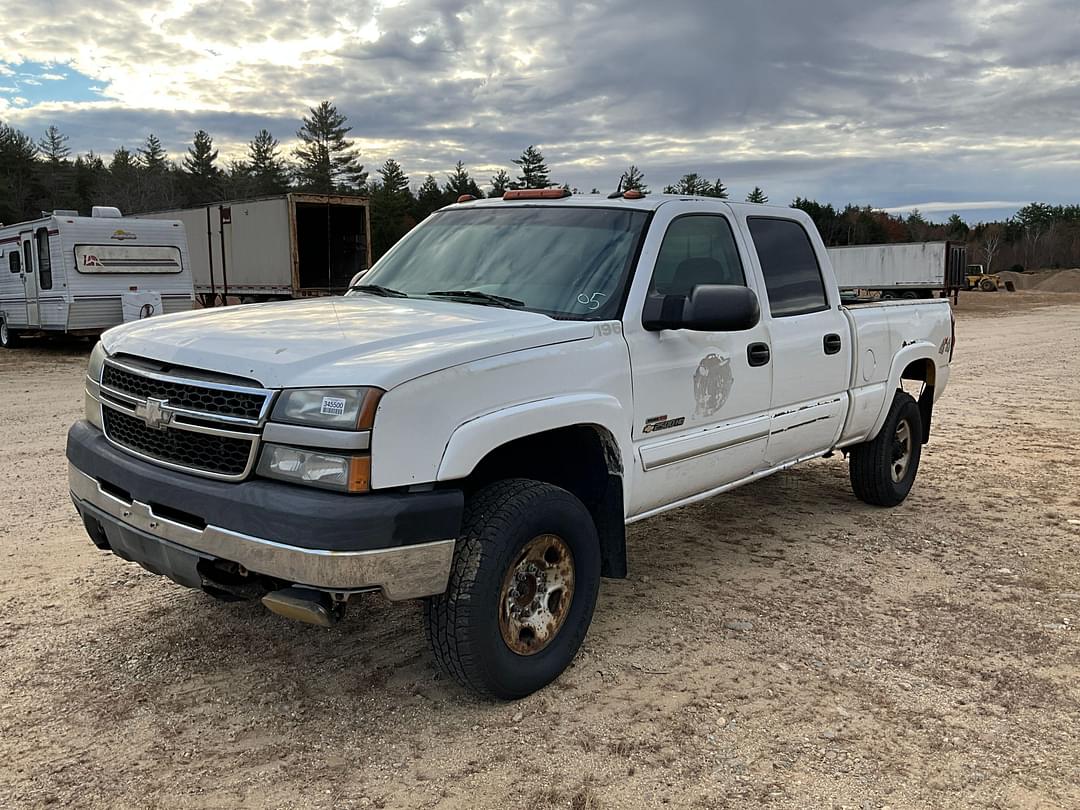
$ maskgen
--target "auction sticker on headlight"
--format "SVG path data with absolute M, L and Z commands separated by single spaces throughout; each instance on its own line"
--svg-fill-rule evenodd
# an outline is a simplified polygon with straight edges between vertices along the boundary
M 345 414 L 346 404 L 345 398 L 329 397 L 323 397 L 320 409 L 320 414 L 327 415 L 341 416 Z

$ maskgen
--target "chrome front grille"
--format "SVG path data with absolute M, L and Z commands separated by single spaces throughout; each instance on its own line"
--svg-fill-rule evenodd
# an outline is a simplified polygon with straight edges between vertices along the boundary
M 154 398 L 166 400 L 175 407 L 204 412 L 208 414 L 235 416 L 258 420 L 265 402 L 264 394 L 221 389 L 198 384 L 152 378 L 108 363 L 103 370 L 102 385 L 143 399 Z
M 208 477 L 237 481 L 249 476 L 256 461 L 261 431 L 271 404 L 273 391 L 173 375 L 110 359 L 104 365 L 99 391 L 105 436 L 113 444 L 137 456 L 167 467 Z

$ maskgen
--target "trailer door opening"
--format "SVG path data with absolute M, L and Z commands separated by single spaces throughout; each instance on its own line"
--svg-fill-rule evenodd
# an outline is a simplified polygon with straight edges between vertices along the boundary
M 326 204 L 297 202 L 295 211 L 298 272 L 300 289 L 306 292 L 340 293 L 346 290 L 352 277 L 367 267 L 365 209 L 361 206 L 330 203 Z

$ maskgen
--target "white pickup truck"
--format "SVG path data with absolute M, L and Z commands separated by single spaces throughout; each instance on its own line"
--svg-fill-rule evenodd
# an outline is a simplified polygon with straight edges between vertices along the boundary
M 626 576 L 625 525 L 719 493 L 839 449 L 849 456 L 853 493 L 866 503 L 893 507 L 905 498 L 914 482 L 934 405 L 948 379 L 955 334 L 947 299 L 842 305 L 824 245 L 810 219 L 799 210 L 677 196 L 578 197 L 545 190 L 511 192 L 501 199 L 460 202 L 432 215 L 397 244 L 346 296 L 197 311 L 135 322 L 108 330 L 92 353 L 86 383 L 86 418 L 72 426 L 67 447 L 71 494 L 94 544 L 178 582 L 224 598 L 259 598 L 276 613 L 320 624 L 332 624 L 355 593 L 379 590 L 392 601 L 424 597 L 430 642 L 440 668 L 475 692 L 503 699 L 525 696 L 556 678 L 575 656 L 590 623 L 601 577 Z

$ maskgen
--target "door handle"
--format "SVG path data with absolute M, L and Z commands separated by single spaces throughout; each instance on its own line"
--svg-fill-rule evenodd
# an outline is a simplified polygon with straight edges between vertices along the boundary
M 824 335 L 823 342 L 824 353 L 827 355 L 831 355 L 839 353 L 842 347 L 842 341 L 840 335 L 833 333 Z
M 759 367 L 768 364 L 770 360 L 770 349 L 767 343 L 756 342 L 748 345 L 747 350 L 747 356 L 748 364 L 752 367 Z

